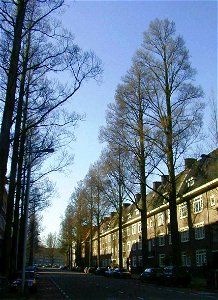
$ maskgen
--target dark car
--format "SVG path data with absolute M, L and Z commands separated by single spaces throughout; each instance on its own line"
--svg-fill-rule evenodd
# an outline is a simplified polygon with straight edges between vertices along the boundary
M 108 269 L 105 267 L 99 267 L 95 270 L 95 274 L 98 275 L 105 275 L 105 271 Z
M 37 280 L 36 275 L 34 271 L 25 271 L 25 288 L 26 288 L 31 292 L 36 292 L 37 290 Z M 10 286 L 11 291 L 18 291 L 21 289 L 22 285 L 22 272 L 18 272 L 20 273 L 14 273 L 11 279 Z
M 146 268 L 142 274 L 141 272 L 140 279 L 143 282 L 159 282 L 160 278 L 161 277 L 163 273 L 163 269 L 161 268 Z
M 118 278 L 131 278 L 131 274 L 127 269 L 123 268 L 115 268 L 113 272 L 113 277 Z
M 166 266 L 168 267 L 164 267 L 163 272 L 160 278 L 160 283 L 168 285 L 172 285 L 176 286 L 180 285 L 187 286 L 191 283 L 191 273 L 189 269 L 189 268 L 181 266 Z
M 114 269 L 112 268 L 107 267 L 109 268 L 105 271 L 104 275 L 107 277 L 112 277 L 113 275 Z

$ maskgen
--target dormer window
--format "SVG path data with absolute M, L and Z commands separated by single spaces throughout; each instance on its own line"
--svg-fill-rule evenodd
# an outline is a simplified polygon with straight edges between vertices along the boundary
M 192 177 L 187 180 L 186 181 L 188 187 L 189 187 L 193 186 L 195 182 L 195 178 L 193 177 Z
M 139 214 L 139 210 L 137 209 L 135 209 L 135 214 L 138 215 Z

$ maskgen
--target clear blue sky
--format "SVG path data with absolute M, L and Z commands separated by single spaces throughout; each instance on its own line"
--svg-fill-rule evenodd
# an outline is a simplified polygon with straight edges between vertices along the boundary
M 56 182 L 58 195 L 52 199 L 53 205 L 43 213 L 44 234 L 59 232 L 60 216 L 64 214 L 70 196 L 79 181 L 85 177 L 91 164 L 95 162 L 99 157 L 102 146 L 98 141 L 98 135 L 99 127 L 105 123 L 105 112 L 108 103 L 113 102 L 116 88 L 131 65 L 131 60 L 135 52 L 141 45 L 143 38 L 143 32 L 147 30 L 150 22 L 156 18 L 168 18 L 176 23 L 177 34 L 182 35 L 190 52 L 192 65 L 197 69 L 196 83 L 204 88 L 206 102 L 213 88 L 217 92 L 217 1 L 212 1 L 65 1 L 68 6 L 61 18 L 64 26 L 73 32 L 75 36 L 75 42 L 84 50 L 93 50 L 103 63 L 104 73 L 102 83 L 99 85 L 94 82 L 85 83 L 68 106 L 68 109 L 74 110 L 79 113 L 86 113 L 86 121 L 80 123 L 79 127 L 75 132 L 77 140 L 71 146 L 72 151 L 75 155 L 74 163 L 67 176 L 57 174 L 49 177 Z

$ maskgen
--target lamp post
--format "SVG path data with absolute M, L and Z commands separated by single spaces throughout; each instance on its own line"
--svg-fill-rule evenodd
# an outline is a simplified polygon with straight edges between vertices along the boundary
M 31 174 L 32 160 L 32 153 L 53 153 L 54 151 L 54 149 L 52 148 L 48 148 L 36 150 L 33 151 L 30 146 L 28 161 L 27 170 L 27 175 L 26 192 L 25 196 L 24 215 L 24 231 L 23 250 L 22 270 L 22 296 L 24 293 L 25 282 L 25 278 L 26 258 L 26 254 L 27 238 L 28 218 L 29 201 L 30 183 Z

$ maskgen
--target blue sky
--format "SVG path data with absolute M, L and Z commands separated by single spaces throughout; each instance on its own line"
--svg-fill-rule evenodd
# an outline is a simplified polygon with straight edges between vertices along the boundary
M 192 66 L 197 69 L 196 84 L 201 85 L 205 93 L 205 101 L 207 101 L 212 89 L 217 92 L 217 1 L 212 1 L 66 1 L 67 6 L 61 18 L 63 25 L 75 34 L 75 42 L 84 50 L 93 50 L 102 61 L 104 70 L 103 78 L 100 85 L 93 81 L 85 83 L 67 106 L 68 109 L 86 115 L 86 121 L 81 122 L 75 132 L 76 140 L 70 147 L 75 156 L 74 164 L 70 167 L 68 175 L 53 174 L 49 177 L 56 182 L 58 193 L 52 200 L 53 205 L 43 213 L 44 234 L 59 231 L 60 216 L 64 214 L 70 196 L 79 181 L 85 177 L 91 164 L 95 162 L 99 157 L 102 146 L 98 141 L 99 126 L 104 125 L 107 104 L 114 101 L 114 95 L 117 86 L 131 65 L 132 57 L 143 41 L 143 32 L 147 30 L 150 22 L 156 18 L 168 18 L 176 23 L 177 34 L 182 35 L 190 52 Z

